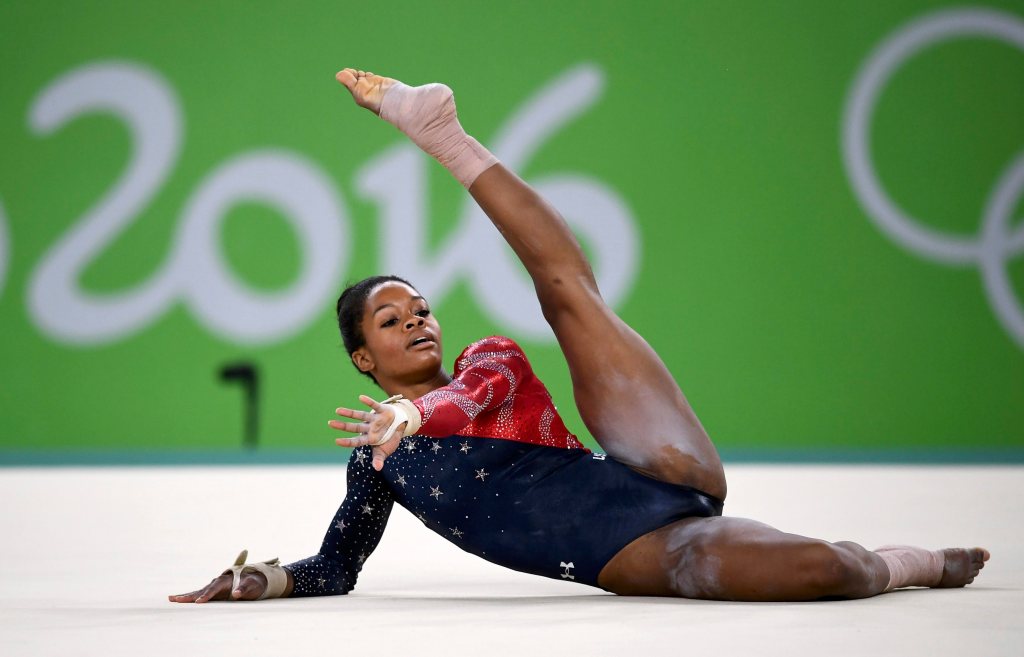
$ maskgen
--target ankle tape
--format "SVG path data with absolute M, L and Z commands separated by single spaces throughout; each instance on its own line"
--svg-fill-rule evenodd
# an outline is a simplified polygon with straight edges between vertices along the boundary
M 452 90 L 444 84 L 433 83 L 417 87 L 412 87 L 396 81 L 385 93 L 382 99 L 379 116 L 404 133 L 425 152 L 433 157 L 447 169 L 468 189 L 480 174 L 498 162 L 497 158 L 477 141 L 466 133 L 459 122 Z
M 945 560 L 944 556 L 941 551 L 932 551 L 912 546 L 894 545 L 885 545 L 874 550 L 885 562 L 890 572 L 890 579 L 885 592 L 898 588 L 910 586 L 919 586 L 934 587 L 941 581 Z

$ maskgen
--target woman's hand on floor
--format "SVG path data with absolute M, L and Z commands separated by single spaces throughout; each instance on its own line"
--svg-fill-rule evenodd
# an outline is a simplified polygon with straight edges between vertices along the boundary
M 250 601 L 259 599 L 267 587 L 267 579 L 263 574 L 256 572 L 246 572 L 240 578 L 238 588 L 233 591 L 231 589 L 233 578 L 229 571 L 217 577 L 204 587 L 189 593 L 168 596 L 171 602 L 188 603 L 203 603 L 211 601 Z
M 379 445 L 373 444 L 383 437 L 395 418 L 395 410 L 388 405 L 379 403 L 366 395 L 360 395 L 360 401 L 370 407 L 372 411 L 363 411 L 345 408 L 336 409 L 336 415 L 360 421 L 358 422 L 347 422 L 332 420 L 327 423 L 333 428 L 359 435 L 335 440 L 337 445 L 345 447 L 356 447 L 371 445 L 373 457 L 372 463 L 375 470 L 380 471 L 383 467 L 384 461 L 398 449 L 406 423 L 398 425 L 389 440 Z

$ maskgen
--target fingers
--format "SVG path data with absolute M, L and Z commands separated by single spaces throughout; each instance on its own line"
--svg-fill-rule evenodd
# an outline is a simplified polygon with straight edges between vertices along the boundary
M 372 408 L 375 412 L 379 412 L 383 411 L 385 407 L 383 405 L 366 395 L 360 395 L 359 400 L 363 403 Z
M 200 604 L 217 600 L 227 600 L 230 589 L 232 578 L 230 574 L 225 574 L 211 582 L 193 602 Z
M 335 420 L 328 421 L 328 425 L 332 428 L 353 433 L 364 434 L 370 432 L 370 425 L 365 422 L 371 418 L 373 413 L 340 407 L 335 410 L 337 415 L 363 421 L 358 423 L 346 422 Z M 346 446 L 352 446 L 348 443 L 345 443 Z
M 357 436 L 336 439 L 336 444 L 343 447 L 358 447 L 372 444 L 380 439 L 394 418 L 394 410 L 388 408 L 365 395 L 360 395 L 360 401 L 371 407 L 373 411 L 361 411 L 340 407 L 335 410 L 337 415 L 362 421 L 360 422 L 347 422 L 332 420 L 328 422 L 329 426 L 336 429 L 358 434 Z
M 267 581 L 265 576 L 257 572 L 248 572 L 241 575 L 238 588 L 231 590 L 233 579 L 231 574 L 224 574 L 210 582 L 206 587 L 190 593 L 167 596 L 169 601 L 180 603 L 195 603 L 200 604 L 212 601 L 226 600 L 241 601 L 249 601 L 258 600 L 265 591 L 267 586 Z
M 336 439 L 336 444 L 343 447 L 359 447 L 369 445 L 376 446 L 380 445 L 379 441 L 383 435 L 382 430 L 374 432 L 368 431 L 357 436 Z M 407 423 L 403 422 L 396 429 L 388 440 L 382 445 L 391 445 L 403 437 L 403 430 Z M 386 452 L 386 456 L 392 454 L 398 446 L 396 445 Z
M 366 434 L 362 434 L 359 436 L 344 438 L 340 438 L 336 439 L 336 444 L 343 447 L 361 447 L 370 444 L 370 438 Z
M 382 470 L 385 461 L 388 455 L 380 446 L 377 446 L 372 449 L 372 467 L 378 472 Z
M 203 589 L 201 589 L 189 593 L 168 595 L 168 598 L 171 602 L 188 603 L 194 602 L 196 598 L 200 595 Z
M 231 585 L 231 574 L 224 574 L 212 580 L 207 586 L 190 593 L 174 595 L 169 596 L 170 602 L 187 603 L 204 603 L 211 600 L 217 600 L 226 599 Z
M 360 395 L 360 401 L 370 407 L 373 411 L 361 411 L 340 407 L 335 410 L 336 415 L 362 421 L 360 422 L 347 422 L 336 420 L 327 421 L 331 428 L 358 434 L 357 436 L 336 439 L 336 444 L 343 447 L 359 447 L 376 443 L 383 437 L 395 418 L 395 410 L 365 395 Z M 374 460 L 374 467 L 379 471 L 383 466 L 383 460 L 397 449 L 396 444 L 381 457 Z M 403 433 L 399 430 L 394 433 L 400 438 Z M 393 441 L 389 440 L 387 445 Z
M 373 413 L 368 411 L 349 409 L 344 407 L 340 407 L 335 410 L 337 415 L 363 421 L 367 421 L 372 418 Z
M 353 433 L 368 433 L 371 427 L 366 423 L 357 423 L 345 422 L 334 420 L 332 420 L 327 422 L 329 426 L 336 429 Z

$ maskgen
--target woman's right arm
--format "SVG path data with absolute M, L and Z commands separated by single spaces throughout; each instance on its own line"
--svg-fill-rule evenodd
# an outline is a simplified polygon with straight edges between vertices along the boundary
M 463 351 L 456 361 L 455 376 L 449 384 L 436 389 L 411 402 L 420 422 L 414 433 L 434 438 L 444 438 L 455 434 L 470 425 L 481 412 L 495 409 L 508 403 L 525 378 L 534 376 L 523 350 L 509 337 L 493 336 L 476 342 Z M 328 421 L 332 428 L 360 435 L 336 439 L 337 444 L 344 447 L 374 445 L 374 469 L 382 469 L 385 460 L 397 449 L 402 435 L 410 433 L 403 422 L 388 441 L 378 444 L 395 419 L 396 407 L 380 403 L 364 395 L 359 400 L 373 408 L 370 412 L 338 407 L 336 413 L 340 416 L 350 418 L 359 422 Z
M 370 448 L 365 447 L 353 450 L 347 469 L 347 487 L 346 496 L 331 522 L 317 554 L 284 566 L 289 582 L 282 597 L 301 597 L 344 594 L 353 589 L 363 564 L 379 543 L 394 503 L 394 498 L 383 477 L 371 467 Z M 247 573 L 241 576 L 238 589 L 231 591 L 232 578 L 229 572 L 214 579 L 206 586 L 190 593 L 169 596 L 170 601 L 200 603 L 219 600 L 246 601 L 260 599 L 267 586 L 266 578 L 259 573 Z
M 500 407 L 509 401 L 526 376 L 532 376 L 532 370 L 525 355 L 519 345 L 509 338 L 501 336 L 493 336 L 476 342 L 469 346 L 456 361 L 455 376 L 451 383 L 428 393 L 413 402 L 420 413 L 421 425 L 416 433 L 432 437 L 447 437 L 461 430 L 474 421 L 480 413 Z
M 413 412 L 419 415 L 420 425 L 413 433 L 434 438 L 443 438 L 453 435 L 469 426 L 482 412 L 495 409 L 509 403 L 517 389 L 533 372 L 522 349 L 509 337 L 493 336 L 479 341 L 467 347 L 456 361 L 455 377 L 449 384 L 436 389 L 412 401 Z M 394 407 L 379 403 L 364 395 L 359 398 L 373 409 L 372 413 L 345 408 L 337 408 L 336 413 L 360 422 L 329 421 L 331 427 L 359 435 L 335 440 L 342 447 L 373 445 L 373 468 L 381 470 L 386 459 L 397 450 L 407 425 L 402 423 L 389 440 L 383 443 L 376 442 L 385 435 L 395 418 Z

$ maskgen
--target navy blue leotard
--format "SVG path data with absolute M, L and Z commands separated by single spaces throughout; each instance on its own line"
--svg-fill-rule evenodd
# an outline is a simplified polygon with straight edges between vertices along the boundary
M 347 467 L 347 495 L 331 522 L 318 554 L 286 566 L 294 575 L 293 596 L 344 594 L 353 589 L 363 564 L 378 544 L 395 501 L 404 507 L 428 527 L 463 550 L 514 570 L 596 586 L 599 572 L 616 553 L 638 537 L 685 517 L 721 515 L 722 502 L 700 491 L 651 479 L 603 454 L 591 453 L 568 433 L 517 345 L 506 338 L 493 338 L 473 344 L 457 360 L 454 383 L 415 401 L 424 418 L 422 432 L 464 424 L 457 433 L 445 437 L 407 436 L 379 473 L 372 468 L 370 447 L 354 449 Z M 487 436 L 467 435 L 474 430 Z

